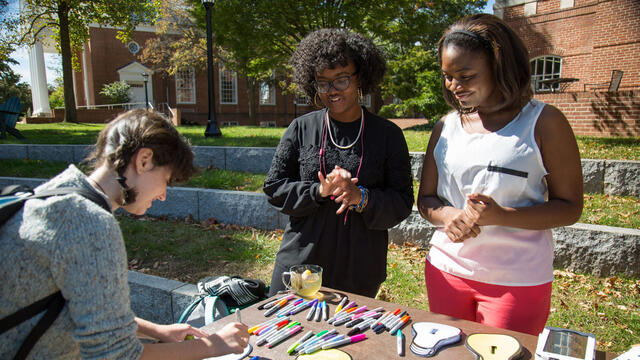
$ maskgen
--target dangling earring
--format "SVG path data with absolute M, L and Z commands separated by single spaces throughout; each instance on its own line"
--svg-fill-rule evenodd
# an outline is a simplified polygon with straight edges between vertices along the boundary
M 363 97 L 362 89 L 360 88 L 358 88 L 357 92 L 360 104 L 361 103 L 362 103 L 364 98 Z
M 316 91 L 314 98 L 314 105 L 318 108 L 320 108 L 318 109 L 325 107 L 323 106 L 318 104 L 318 99 L 319 97 L 317 92 Z M 320 103 L 322 103 L 321 100 Z

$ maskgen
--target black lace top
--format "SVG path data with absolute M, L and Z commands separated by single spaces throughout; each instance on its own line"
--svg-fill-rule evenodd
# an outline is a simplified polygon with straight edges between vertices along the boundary
M 319 157 L 325 109 L 296 118 L 286 131 L 279 143 L 263 188 L 271 204 L 289 217 L 282 244 L 278 253 L 271 284 L 271 294 L 284 288 L 281 281 L 281 273 L 296 264 L 315 264 L 323 266 L 323 285 L 337 289 L 369 295 L 367 290 L 378 287 L 386 278 L 387 230 L 404 220 L 410 213 L 413 202 L 412 180 L 408 150 L 402 131 L 393 123 L 364 110 L 365 123 L 362 136 L 350 149 L 337 149 L 326 134 L 323 159 Z M 362 152 L 364 152 L 358 183 L 371 191 L 368 204 L 362 213 L 349 211 L 345 225 L 344 214 L 335 215 L 339 206 L 332 200 L 318 196 L 319 180 L 317 174 L 321 169 L 323 173 L 331 172 L 335 165 L 341 166 L 356 176 Z M 343 123 L 331 120 L 330 124 L 334 141 L 342 146 L 352 143 L 357 137 L 361 122 Z

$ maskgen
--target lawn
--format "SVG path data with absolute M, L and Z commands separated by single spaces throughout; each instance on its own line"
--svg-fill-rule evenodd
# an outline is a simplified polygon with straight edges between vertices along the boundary
M 222 146 L 271 147 L 275 147 L 286 128 L 275 128 L 240 126 L 221 127 L 222 136 L 218 138 L 204 138 L 204 126 L 181 126 L 177 129 L 195 145 Z M 104 126 L 103 124 L 85 124 L 55 123 L 53 124 L 17 124 L 17 128 L 26 136 L 26 140 L 20 141 L 10 136 L 0 142 L 16 144 L 22 143 L 33 144 L 94 144 L 98 133 Z M 640 160 L 640 137 L 627 138 L 617 137 L 588 137 L 578 136 L 577 140 L 581 157 L 587 159 L 603 159 Z M 430 135 L 429 126 L 422 125 L 403 130 L 410 152 L 424 152 Z
M 282 238 L 282 230 L 267 231 L 244 227 L 207 222 L 193 223 L 189 221 L 156 219 L 147 217 L 118 216 L 127 248 L 130 269 L 194 284 L 204 277 L 216 275 L 239 275 L 246 278 L 259 279 L 269 284 L 276 253 Z M 596 335 L 599 350 L 621 353 L 637 342 L 640 331 L 640 280 L 619 276 L 604 277 L 582 274 L 576 274 L 564 269 L 555 269 L 551 311 L 548 325 L 590 332 Z M 378 298 L 406 306 L 429 310 L 424 281 L 424 261 L 426 249 L 410 244 L 389 244 L 387 279 L 382 285 Z
M 600 225 L 640 229 L 640 199 L 632 196 L 616 196 L 601 194 L 585 194 L 584 201 L 584 210 L 579 222 Z M 181 186 L 255 192 L 260 192 L 266 175 L 262 174 L 215 169 L 203 169 L 200 173 Z M 13 159 L 9 160 L 0 160 L 0 173 L 4 176 L 42 178 L 51 178 L 66 168 L 69 164 L 65 162 L 53 162 L 38 160 L 30 160 Z M 417 194 L 419 183 L 414 181 L 414 199 Z M 80 166 L 82 170 L 87 171 L 86 167 Z

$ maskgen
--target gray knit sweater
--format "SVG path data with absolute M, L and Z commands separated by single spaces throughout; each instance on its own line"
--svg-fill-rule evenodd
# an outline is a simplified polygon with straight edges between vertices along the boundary
M 121 231 L 114 216 L 96 204 L 76 194 L 28 200 L 24 207 L 0 228 L 0 273 L 2 277 L 0 285 L 0 319 L 40 299 L 60 290 L 67 302 L 59 316 L 49 329 L 36 344 L 30 354 L 30 359 L 138 359 L 143 348 L 136 336 L 137 325 L 130 307 L 126 253 Z M 42 316 L 38 316 L 0 335 L 0 359 L 12 358 L 27 334 Z M 63 172 L 35 190 L 67 186 L 84 187 L 94 191 L 81 171 L 72 165 Z

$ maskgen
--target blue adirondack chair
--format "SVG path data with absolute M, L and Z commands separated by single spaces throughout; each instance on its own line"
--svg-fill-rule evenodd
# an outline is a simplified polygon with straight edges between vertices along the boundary
M 14 136 L 19 139 L 26 139 L 15 127 L 17 121 L 19 117 L 21 108 L 22 106 L 20 102 L 19 98 L 14 96 L 8 99 L 7 101 L 0 105 L 0 138 L 6 138 L 6 132 Z

